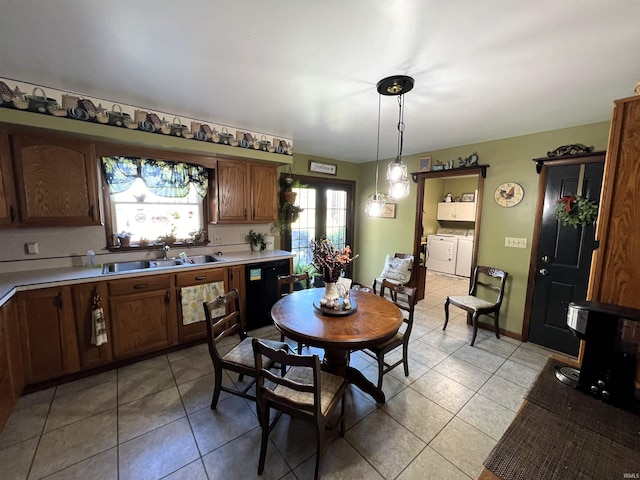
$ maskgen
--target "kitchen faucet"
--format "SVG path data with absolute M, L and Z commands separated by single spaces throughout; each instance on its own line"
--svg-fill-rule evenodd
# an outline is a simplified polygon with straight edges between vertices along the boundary
M 170 251 L 171 247 L 169 245 L 165 245 L 163 248 L 163 259 L 166 260 L 167 260 L 168 256 L 168 252 Z

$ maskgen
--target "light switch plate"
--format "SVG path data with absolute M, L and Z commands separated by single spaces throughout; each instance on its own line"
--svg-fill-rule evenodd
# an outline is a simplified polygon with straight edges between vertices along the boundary
M 222 235 L 216 234 L 218 235 L 214 235 L 213 243 L 216 244 L 221 244 L 223 240 L 222 239 Z
M 505 247 L 516 248 L 526 248 L 527 246 L 527 239 L 525 238 L 507 237 L 505 237 Z

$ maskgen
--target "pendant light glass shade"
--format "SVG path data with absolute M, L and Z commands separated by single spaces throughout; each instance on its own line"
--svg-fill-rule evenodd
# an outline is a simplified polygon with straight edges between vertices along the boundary
M 387 179 L 390 182 L 396 182 L 407 179 L 407 166 L 402 161 L 400 157 L 397 157 L 394 161 L 388 164 L 387 171 Z
M 367 200 L 365 206 L 365 210 L 368 215 L 373 217 L 378 216 L 382 213 L 386 202 L 385 201 L 383 195 L 377 193 L 373 193 Z
M 410 184 L 409 180 L 401 180 L 396 182 L 390 182 L 389 187 L 389 196 L 394 199 L 400 199 L 405 198 L 409 195 L 410 191 Z

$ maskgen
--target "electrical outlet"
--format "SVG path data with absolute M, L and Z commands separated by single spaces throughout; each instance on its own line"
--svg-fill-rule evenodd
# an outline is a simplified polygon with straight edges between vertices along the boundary
M 223 242 L 222 237 L 222 235 L 217 234 L 215 235 L 214 236 L 214 240 L 213 238 L 214 244 L 221 244 Z
M 26 254 L 39 254 L 39 246 L 37 242 L 26 242 L 24 245 L 24 249 Z
M 505 247 L 516 248 L 526 248 L 527 246 L 527 239 L 525 238 L 507 237 L 505 237 Z

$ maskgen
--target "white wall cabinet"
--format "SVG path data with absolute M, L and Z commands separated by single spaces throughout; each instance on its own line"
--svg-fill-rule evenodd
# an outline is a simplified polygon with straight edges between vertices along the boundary
M 476 202 L 439 202 L 437 208 L 437 220 L 454 221 L 469 221 L 474 222 L 476 217 Z

